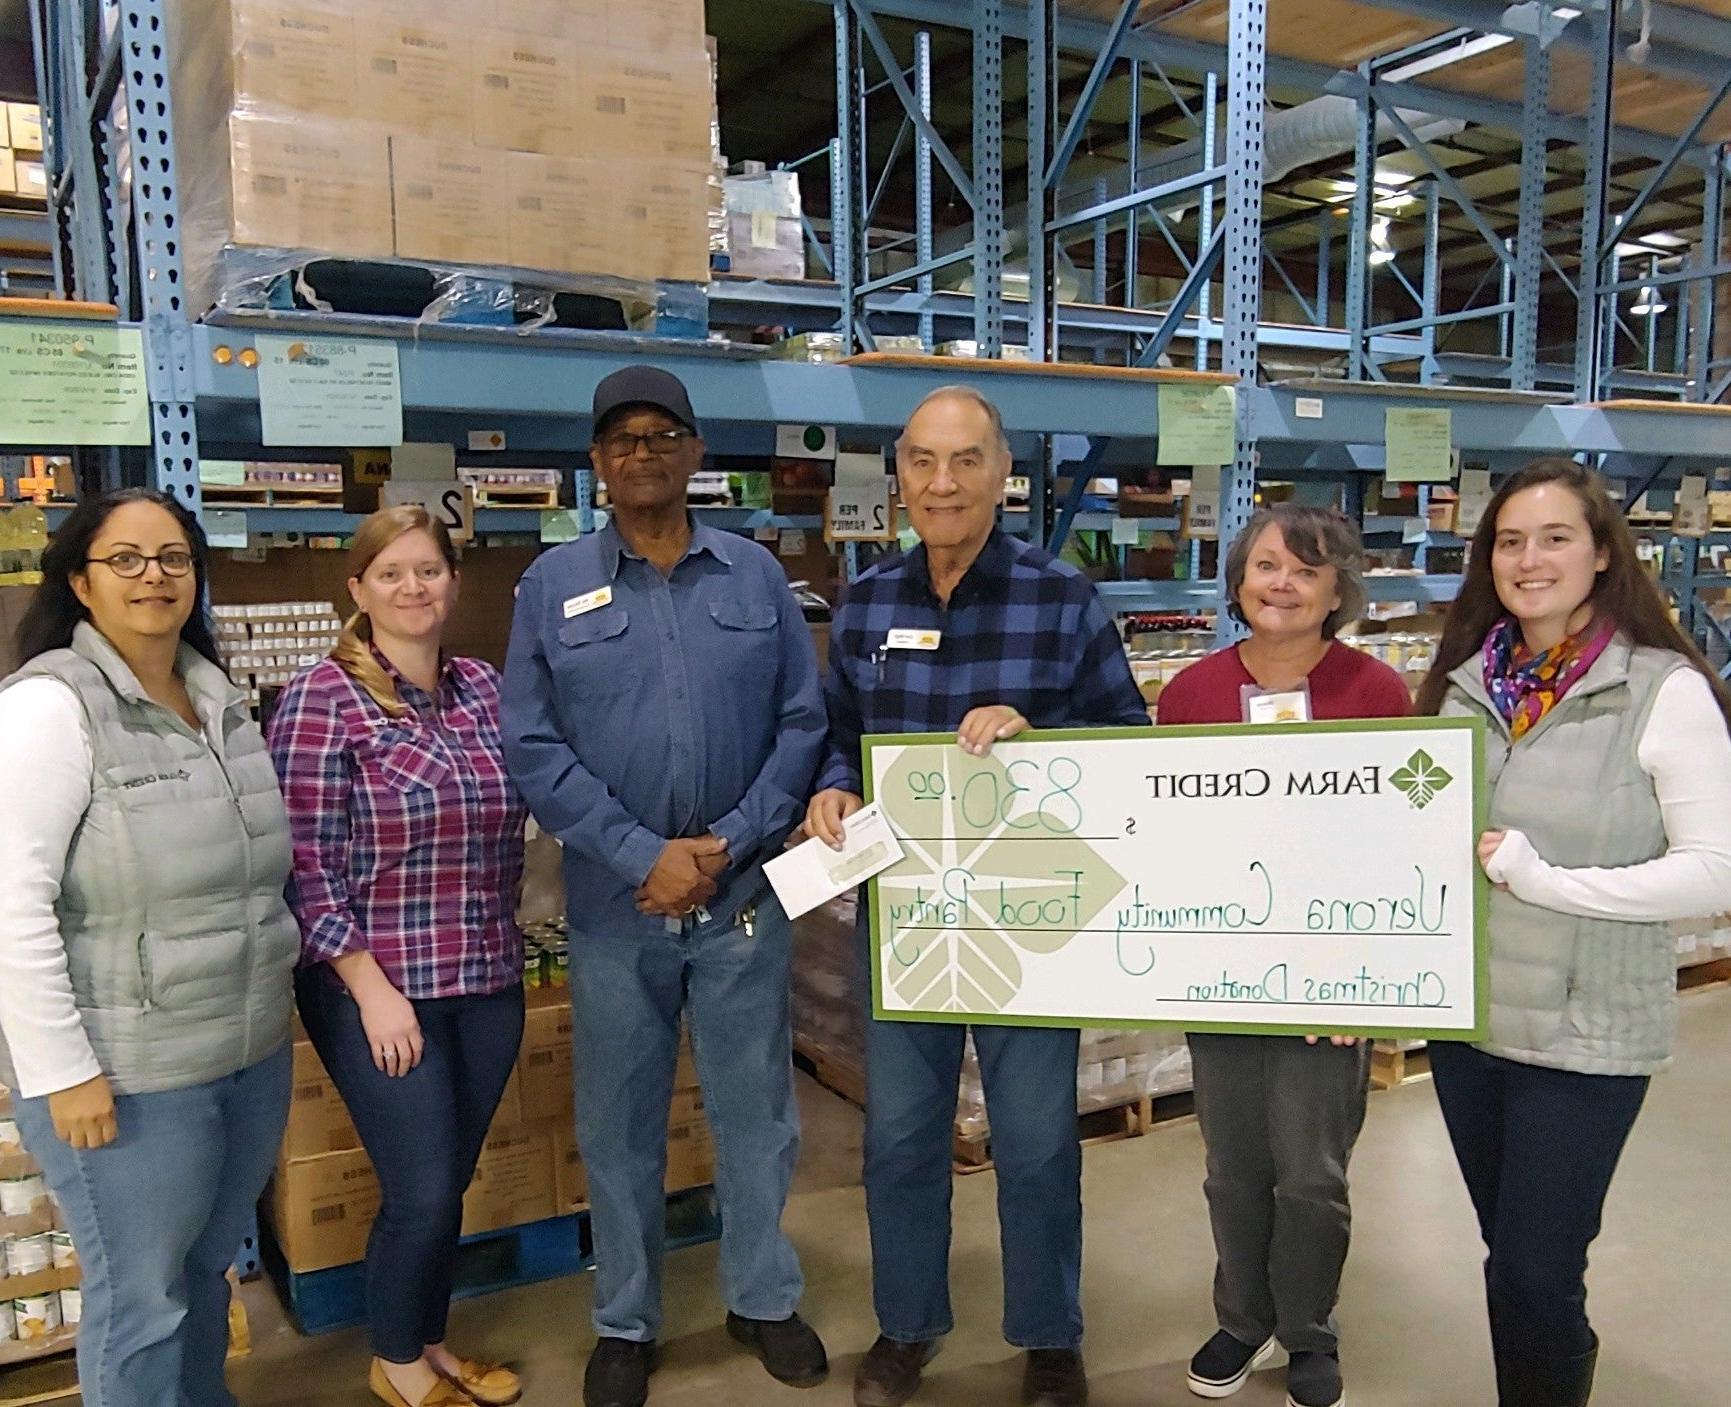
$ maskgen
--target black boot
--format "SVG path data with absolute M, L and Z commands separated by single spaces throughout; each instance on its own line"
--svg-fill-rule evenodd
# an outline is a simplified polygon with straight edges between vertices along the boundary
M 1594 1380 L 1598 1347 L 1597 1342 L 1583 1354 L 1568 1356 L 1543 1355 L 1517 1350 L 1507 1345 L 1494 1345 L 1499 1407 L 1587 1407 Z

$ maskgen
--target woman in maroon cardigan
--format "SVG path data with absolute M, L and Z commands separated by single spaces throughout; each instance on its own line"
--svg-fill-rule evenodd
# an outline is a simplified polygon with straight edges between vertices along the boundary
M 1219 1330 L 1191 1361 L 1187 1384 L 1198 1397 L 1221 1398 L 1235 1394 L 1278 1344 L 1289 1351 L 1288 1407 L 1337 1407 L 1344 1399 L 1334 1310 L 1351 1230 L 1345 1169 L 1364 1118 L 1370 1050 L 1350 1037 L 1316 1038 L 1192 1033 L 1188 1038 L 1193 1061 L 1196 1109 L 1207 1149 L 1206 1190 L 1217 1254 L 1214 1298 Z M 1226 566 L 1228 611 L 1250 636 L 1188 667 L 1161 693 L 1157 709 L 1161 725 L 1400 717 L 1411 711 L 1408 689 L 1392 668 L 1334 639 L 1339 626 L 1362 615 L 1361 543 L 1357 530 L 1338 512 L 1281 503 L 1258 511 L 1229 549 Z

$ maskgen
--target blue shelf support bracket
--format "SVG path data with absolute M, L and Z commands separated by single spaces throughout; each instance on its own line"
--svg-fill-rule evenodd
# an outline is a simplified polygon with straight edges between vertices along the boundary
M 1046 187 L 1054 193 L 1059 189 L 1092 115 L 1098 99 L 1110 78 L 1112 68 L 1121 54 L 1142 0 L 1120 0 L 1118 13 L 1111 25 L 1075 107 L 1050 159 L 1044 178 Z
M 1428 385 L 1435 381 L 1441 293 L 1440 238 L 1441 192 L 1437 181 L 1426 182 L 1425 200 L 1424 253 L 1421 289 L 1421 311 L 1428 324 L 1422 329 L 1423 351 L 1420 370 L 1420 383 Z
M 1318 220 L 1315 306 L 1317 313 L 1319 326 L 1330 327 L 1331 307 L 1331 280 L 1332 242 L 1334 211 L 1326 208 L 1320 212 Z
M 934 258 L 933 158 L 930 144 L 922 132 L 915 130 L 916 263 L 926 265 Z M 931 36 L 929 31 L 921 30 L 914 35 L 914 54 L 915 94 L 920 111 L 929 121 L 932 108 Z M 935 326 L 930 301 L 934 286 L 932 273 L 925 273 L 918 278 L 917 287 L 923 299 L 918 321 L 918 330 L 922 345 L 928 353 L 933 350 Z
M 582 466 L 575 470 L 576 519 L 579 535 L 587 535 L 596 530 L 595 499 L 595 476 L 592 467 Z
M 1004 110 L 1003 65 L 1003 0 L 974 0 L 973 62 L 974 80 L 973 165 L 972 203 L 974 208 L 974 251 L 975 336 L 980 357 L 1000 358 L 1004 339 L 1003 279 L 1005 247 L 1003 132 Z
M 1211 71 L 1205 75 L 1204 107 L 1202 140 L 1204 169 L 1213 169 L 1217 160 L 1218 75 Z M 1211 245 L 1213 232 L 1215 187 L 1210 183 L 1203 190 L 1198 211 L 1199 251 L 1206 251 Z M 1203 277 L 1197 294 L 1198 332 L 1210 319 L 1212 291 L 1208 276 Z M 1196 370 L 1207 370 L 1209 352 L 1208 339 L 1198 334 L 1194 343 L 1194 359 Z
M 1525 46 L 1525 90 L 1522 114 L 1522 146 L 1515 273 L 1512 290 L 1515 304 L 1511 334 L 1511 387 L 1516 390 L 1533 390 L 1536 386 L 1540 293 L 1543 268 L 1544 207 L 1549 127 L 1550 51 L 1535 39 L 1528 39 Z
M 1690 348 L 1688 374 L 1691 379 L 1690 398 L 1697 401 L 1706 401 L 1711 397 L 1713 379 L 1711 371 L 1715 326 L 1716 279 L 1702 277 L 1693 287 L 1694 306 L 1690 315 Z M 1703 225 L 1701 243 L 1695 253 L 1698 268 L 1709 269 L 1721 262 L 1727 152 L 1724 146 L 1715 149 L 1713 162 L 1705 177 L 1703 199 Z
M 856 173 L 860 167 L 856 148 L 864 141 L 857 120 L 858 105 L 855 90 L 858 85 L 856 26 L 849 0 L 834 0 L 834 27 L 837 137 L 830 143 L 831 233 L 834 273 L 840 295 L 840 331 L 843 355 L 852 355 L 860 345 L 862 305 L 860 287 L 864 262 L 862 246 L 867 233 L 861 217 L 863 196 Z
M 192 361 L 193 345 L 180 250 L 181 228 L 172 95 L 170 90 L 166 0 L 120 0 L 119 15 L 125 58 L 123 75 L 130 126 L 131 174 L 147 377 L 151 408 L 154 486 L 201 514 L 200 460 Z
M 1140 187 L 1142 137 L 1142 65 L 1133 60 L 1129 66 L 1126 165 L 1127 188 L 1134 190 Z M 1133 209 L 1127 213 L 1125 236 L 1123 305 L 1132 308 L 1139 306 L 1137 293 L 1140 222 L 1139 210 Z
M 1364 381 L 1370 369 L 1367 335 L 1373 267 L 1369 263 L 1371 226 L 1374 218 L 1375 140 L 1376 117 L 1369 64 L 1360 65 L 1361 85 L 1357 94 L 1357 120 L 1355 126 L 1354 189 L 1352 199 L 1346 273 L 1345 309 L 1348 338 L 1348 380 Z
M 1581 153 L 1586 167 L 1579 270 L 1574 393 L 1578 402 L 1597 400 L 1605 366 L 1601 331 L 1604 312 L 1600 289 L 1603 272 L 1607 208 L 1607 182 L 1612 139 L 1611 106 L 1615 72 L 1618 8 L 1611 4 L 1582 17 L 1592 26 L 1591 93 L 1587 115 L 1588 137 Z
M 1057 359 L 1056 239 L 1046 231 L 1056 205 L 1056 189 L 1045 181 L 1046 165 L 1054 137 L 1056 52 L 1055 48 L 1056 0 L 1030 0 L 1027 11 L 1029 27 L 1027 51 L 1027 121 L 1028 125 L 1026 237 L 1029 265 L 1029 298 L 1027 332 L 1031 358 L 1037 362 Z M 1043 541 L 1050 526 L 1037 514 L 1031 535 L 1033 541 Z M 1051 457 L 1043 453 L 1038 468 L 1044 470 Z M 1050 492 L 1041 492 L 1042 503 L 1050 505 Z
M 1256 444 L 1251 425 L 1251 401 L 1256 382 L 1262 258 L 1261 223 L 1264 165 L 1264 118 L 1267 76 L 1267 0 L 1232 0 L 1230 11 L 1227 148 L 1229 165 L 1224 233 L 1226 237 L 1222 369 L 1238 376 L 1235 463 L 1224 468 L 1219 532 L 1222 549 L 1244 528 L 1253 510 L 1256 472 Z M 1223 644 L 1240 633 L 1226 612 L 1224 571 L 1217 573 L 1217 639 Z

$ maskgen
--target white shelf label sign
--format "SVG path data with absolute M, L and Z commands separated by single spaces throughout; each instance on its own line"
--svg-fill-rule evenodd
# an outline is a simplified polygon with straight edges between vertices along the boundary
M 894 539 L 895 531 L 888 482 L 884 480 L 878 484 L 840 487 L 833 489 L 827 498 L 825 536 L 830 541 L 873 541 Z
M 429 514 L 443 522 L 455 543 L 472 542 L 474 535 L 474 505 L 472 488 L 460 482 L 393 481 L 381 486 L 381 501 L 383 506 L 414 504 L 424 507 Z

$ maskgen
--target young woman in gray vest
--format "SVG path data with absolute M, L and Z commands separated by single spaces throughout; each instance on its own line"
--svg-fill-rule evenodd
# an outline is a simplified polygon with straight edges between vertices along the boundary
M 65 1213 L 82 1266 L 83 1314 L 76 1342 L 85 1407 L 234 1407 L 224 1381 L 229 1291 L 225 1278 L 281 1144 L 290 1095 L 289 1018 L 298 933 L 282 896 L 291 861 L 288 827 L 274 771 L 244 698 L 223 672 L 204 612 L 205 540 L 196 519 L 168 496 L 133 489 L 87 501 L 70 515 L 43 555 L 43 582 L 18 632 L 19 671 L 0 686 L 0 852 L 7 856 L 7 881 L 0 889 L 0 1028 L 8 1053 L 0 1077 L 16 1090 L 19 1129 Z
M 1614 1169 L 1653 1075 L 1668 1062 L 1674 1028 L 1675 952 L 1665 921 L 1731 909 L 1731 696 L 1672 621 L 1657 588 L 1639 564 L 1628 530 L 1597 477 L 1568 459 L 1535 460 L 1502 485 L 1475 534 L 1463 584 L 1417 711 L 1486 720 L 1490 826 L 1478 849 L 1490 880 L 1490 1038 L 1481 1044 L 1434 1043 L 1430 1054 L 1439 1101 L 1489 1251 L 1486 1278 L 1498 1393 L 1502 1407 L 1580 1407 L 1590 1399 L 1598 1342 L 1585 1314 L 1585 1269 Z

